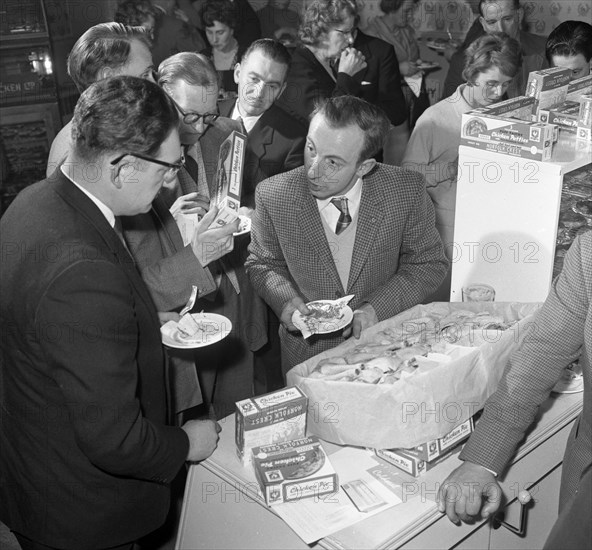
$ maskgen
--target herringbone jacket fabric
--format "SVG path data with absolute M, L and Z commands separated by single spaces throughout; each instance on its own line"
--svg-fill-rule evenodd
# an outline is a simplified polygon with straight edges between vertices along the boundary
M 554 282 L 550 293 L 545 303 L 537 313 L 533 326 L 535 330 L 528 334 L 519 348 L 511 358 L 497 391 L 489 399 L 477 428 L 459 458 L 483 465 L 496 472 L 502 473 L 512 457 L 539 407 L 548 397 L 553 387 L 561 376 L 565 367 L 579 356 L 584 376 L 584 408 L 572 431 L 568 441 L 563 465 L 560 506 L 564 505 L 578 487 L 582 473 L 586 467 L 592 463 L 592 389 L 591 385 L 592 343 L 592 231 L 588 231 L 575 241 L 566 256 L 563 271 Z
M 349 294 L 356 295 L 350 304 L 354 310 L 366 301 L 373 306 L 380 320 L 388 318 L 421 302 L 437 288 L 448 268 L 441 241 L 435 227 L 433 206 L 426 192 L 422 175 L 392 166 L 378 164 L 364 180 L 348 286 L 343 288 L 322 224 L 316 201 L 310 193 L 304 166 L 260 182 L 256 190 L 256 209 L 253 221 L 247 271 L 256 290 L 279 316 L 286 302 L 299 295 L 305 300 L 332 299 Z M 282 328 L 280 334 L 282 341 L 282 362 L 285 369 L 338 344 L 344 340 L 340 333 L 312 337 L 305 340 L 299 335 L 290 334 Z

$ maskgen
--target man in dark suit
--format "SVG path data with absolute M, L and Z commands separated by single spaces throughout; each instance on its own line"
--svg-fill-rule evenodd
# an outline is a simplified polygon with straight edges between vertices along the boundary
M 157 84 L 133 77 L 114 77 L 94 83 L 82 94 L 74 113 L 71 157 L 53 178 L 26 188 L 7 210 L 0 223 L 2 253 L 0 307 L 3 334 L 0 391 L 3 412 L 0 427 L 0 519 L 14 531 L 23 549 L 132 548 L 134 542 L 162 524 L 169 509 L 169 484 L 186 460 L 203 460 L 216 448 L 218 436 L 215 421 L 190 422 L 179 428 L 166 425 L 169 415 L 166 374 L 157 312 L 118 231 L 117 217 L 147 212 L 164 181 L 174 176 L 182 161 L 175 108 Z
M 250 209 L 255 207 L 255 188 L 259 182 L 274 175 L 291 170 L 302 165 L 304 158 L 304 146 L 307 129 L 304 124 L 278 107 L 274 103 L 285 88 L 290 56 L 284 45 L 272 39 L 264 39 L 253 42 L 235 69 L 234 77 L 238 87 L 238 99 L 221 101 L 219 105 L 221 114 L 240 121 L 248 135 L 245 153 L 245 167 L 243 179 L 243 192 L 241 204 Z M 272 310 L 268 309 L 267 344 L 255 353 L 255 387 L 258 394 L 277 389 L 283 386 L 281 371 L 281 357 L 278 333 L 279 322 Z
M 211 224 L 214 211 L 210 210 L 210 199 L 215 196 L 217 163 L 221 144 L 233 130 L 240 130 L 240 123 L 219 116 L 217 107 L 218 87 L 217 74 L 212 64 L 205 56 L 191 52 L 182 52 L 165 60 L 159 67 L 159 83 L 174 101 L 181 117 L 180 139 L 185 151 L 185 168 L 179 171 L 178 177 L 164 187 L 148 216 L 128 218 L 124 226 L 126 239 L 157 306 L 164 311 L 176 310 L 185 304 L 193 285 L 198 286 L 197 310 L 225 315 L 232 323 L 231 334 L 221 342 L 196 350 L 191 359 L 195 358 L 204 403 L 220 418 L 234 412 L 234 402 L 253 395 L 253 352 L 266 343 L 265 318 L 265 305 L 252 288 L 244 269 L 246 246 L 242 241 L 245 236 L 233 237 L 238 228 L 238 221 L 219 229 L 203 231 Z M 203 217 L 194 230 L 188 221 Z
M 566 446 L 561 482 L 559 520 L 545 547 L 551 550 L 558 548 L 574 549 L 584 548 L 590 541 L 590 515 L 592 511 L 592 501 L 589 491 L 592 460 L 592 233 L 588 231 L 577 238 L 566 255 L 563 270 L 553 284 L 550 294 L 532 322 L 537 330 L 533 338 L 525 338 L 520 347 L 513 355 L 496 391 L 486 403 L 484 413 L 459 458 L 465 461 L 443 483 L 438 498 L 440 511 L 446 513 L 450 520 L 456 523 L 461 521 L 473 522 L 478 516 L 487 517 L 494 515 L 501 503 L 502 491 L 495 477 L 505 470 L 537 412 L 563 374 L 566 366 L 578 359 L 583 372 L 584 390 L 583 409 L 572 430 Z
M 248 136 L 245 154 L 245 170 L 243 178 L 243 192 L 241 204 L 253 208 L 255 186 L 261 181 L 278 173 L 285 172 L 302 165 L 304 157 L 304 145 L 307 129 L 302 123 L 273 104 L 286 87 L 286 77 L 290 62 L 289 52 L 281 43 L 270 39 L 262 39 L 253 43 L 245 53 L 240 63 L 235 66 L 234 79 L 238 86 L 238 98 L 219 102 L 220 114 L 241 121 Z
M 438 287 L 448 268 L 441 241 L 435 227 L 434 209 L 426 192 L 423 176 L 394 167 L 380 164 L 372 157 L 380 148 L 390 124 L 382 110 L 358 98 L 342 96 L 329 99 L 312 117 L 307 139 L 304 166 L 261 182 L 256 191 L 256 203 L 247 269 L 254 286 L 281 320 L 282 364 L 284 371 L 312 356 L 337 345 L 350 335 L 358 338 L 362 330 L 419 303 Z M 306 340 L 296 334 L 291 318 L 296 309 L 305 315 L 310 313 L 305 303 L 311 300 L 338 298 L 350 294 L 354 295 L 351 305 L 355 311 L 352 325 L 335 334 L 316 335 Z

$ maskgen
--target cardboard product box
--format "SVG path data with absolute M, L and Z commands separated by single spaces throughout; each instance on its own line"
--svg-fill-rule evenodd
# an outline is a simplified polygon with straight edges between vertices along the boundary
M 535 98 L 532 111 L 533 120 L 536 120 L 538 110 L 547 108 L 551 106 L 564 102 L 567 96 L 571 73 L 571 69 L 560 67 L 554 67 L 536 71 L 532 71 L 529 75 L 528 83 L 526 89 L 526 96 Z
M 592 141 L 592 95 L 583 95 L 580 99 L 580 106 L 577 123 L 577 129 L 576 136 L 578 140 Z
M 566 100 L 574 101 L 579 102 L 581 96 L 583 95 L 592 94 L 592 74 L 591 74 L 572 81 L 568 84 L 568 90 Z
M 434 439 L 415 447 L 411 449 L 393 449 L 396 451 L 402 451 L 416 456 L 428 462 L 430 462 L 444 454 L 458 443 L 469 437 L 474 428 L 473 419 L 469 418 L 470 419 L 461 424 L 444 437 L 438 439 Z
M 549 108 L 539 110 L 538 115 L 538 121 L 544 123 L 557 125 L 560 129 L 575 134 L 577 129 L 577 125 L 580 108 L 580 103 L 575 101 L 566 100 L 562 105 L 556 105 Z
M 289 387 L 281 390 L 256 397 L 243 400 L 236 403 L 235 426 L 235 439 L 238 457 L 247 465 L 251 460 L 251 448 L 277 443 L 305 437 L 308 399 L 298 387 Z
M 471 111 L 462 115 L 461 144 L 480 149 L 536 160 L 547 160 L 551 158 L 552 148 L 555 132 L 555 126 L 539 122 L 524 121 L 511 118 L 493 115 L 477 111 Z
M 482 107 L 474 110 L 473 112 L 479 112 L 487 115 L 502 116 L 508 118 L 515 118 L 526 121 L 531 121 L 533 108 L 536 101 L 534 97 L 522 96 L 518 96 L 518 97 L 505 100 L 486 107 Z
M 429 463 L 416 455 L 411 454 L 399 449 L 376 449 L 375 452 L 376 456 L 395 466 L 401 470 L 414 477 L 418 477 L 427 471 Z
M 268 506 L 309 497 L 317 497 L 335 492 L 339 488 L 338 477 L 317 437 L 311 436 L 282 443 L 257 447 L 252 450 L 255 474 Z
M 218 160 L 215 187 L 215 194 L 211 198 L 211 204 L 219 206 L 219 212 L 209 228 L 222 226 L 232 222 L 237 219 L 240 206 L 243 171 L 245 157 L 246 135 L 234 130 L 221 145 Z

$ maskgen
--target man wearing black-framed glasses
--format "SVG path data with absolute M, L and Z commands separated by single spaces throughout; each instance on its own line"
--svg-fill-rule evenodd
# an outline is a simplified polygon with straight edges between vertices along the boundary
M 191 251 L 187 249 L 187 241 L 195 234 L 192 223 L 203 216 L 201 224 L 212 216 L 211 199 L 213 195 L 220 146 L 232 131 L 242 129 L 238 122 L 218 115 L 217 99 L 218 93 L 217 74 L 211 62 L 202 55 L 191 52 L 182 52 L 163 61 L 159 67 L 158 82 L 173 101 L 178 111 L 180 140 L 184 150 L 185 165 L 178 173 L 178 177 L 166 183 L 153 205 L 153 216 L 131 219 L 124 227 L 130 247 L 155 302 L 162 311 L 179 310 L 185 303 L 194 284 L 198 289 L 197 310 L 219 313 L 230 319 L 234 330 L 222 343 L 196 351 L 195 356 L 204 403 L 210 409 L 214 405 L 216 416 L 220 418 L 233 412 L 235 402 L 253 394 L 253 352 L 266 342 L 266 329 L 258 324 L 265 322 L 265 306 L 252 289 L 243 265 L 247 253 L 244 237 L 233 238 L 233 233 L 237 231 L 238 223 L 207 231 L 200 243 L 193 243 Z M 217 236 L 215 241 L 210 237 L 214 230 Z

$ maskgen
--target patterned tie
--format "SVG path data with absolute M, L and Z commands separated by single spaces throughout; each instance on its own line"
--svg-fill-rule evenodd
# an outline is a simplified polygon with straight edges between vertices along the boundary
M 197 193 L 209 199 L 210 197 L 205 171 L 205 167 L 201 153 L 201 149 L 199 142 L 191 146 L 187 146 L 185 150 L 185 168 L 197 186 Z
M 340 216 L 337 222 L 336 227 L 335 233 L 338 235 L 342 233 L 351 223 L 352 219 L 349 212 L 348 205 L 348 199 L 345 197 L 338 197 L 331 199 L 331 203 L 340 211 Z

